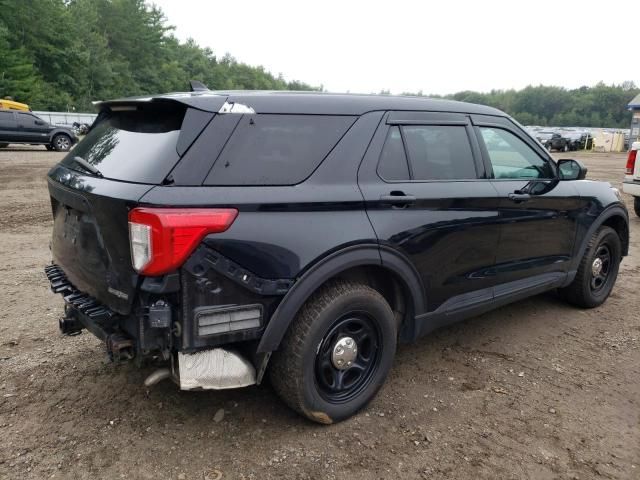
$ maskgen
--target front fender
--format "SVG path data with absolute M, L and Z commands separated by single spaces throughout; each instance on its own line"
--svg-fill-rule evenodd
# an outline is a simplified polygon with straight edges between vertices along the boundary
M 626 228 L 622 234 L 621 242 L 623 247 L 622 254 L 625 257 L 628 253 L 629 240 L 628 211 L 620 204 L 612 204 L 605 208 L 591 224 L 587 229 L 582 237 L 577 239 L 573 257 L 571 264 L 570 274 L 567 283 L 571 283 L 578 269 L 580 262 L 584 255 L 588 246 L 590 240 L 598 229 L 607 222 L 617 218 L 625 224 Z

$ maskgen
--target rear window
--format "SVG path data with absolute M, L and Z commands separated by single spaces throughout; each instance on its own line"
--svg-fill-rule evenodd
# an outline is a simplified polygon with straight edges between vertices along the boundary
M 78 156 L 95 167 L 106 178 L 137 183 L 160 184 L 180 158 L 175 150 L 185 112 L 184 108 L 148 105 L 143 105 L 131 110 L 125 110 L 106 113 L 102 113 L 85 138 L 63 159 L 62 164 L 69 168 L 84 172 L 87 171 L 73 159 Z
M 356 117 L 350 116 L 259 114 L 255 115 L 244 115 L 217 159 L 205 180 L 205 185 L 293 185 L 301 182 L 313 172 L 333 148 L 354 122 Z

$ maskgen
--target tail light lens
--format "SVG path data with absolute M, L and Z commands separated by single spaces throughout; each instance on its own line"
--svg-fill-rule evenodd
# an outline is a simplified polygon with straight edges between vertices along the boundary
M 635 169 L 635 165 L 637 154 L 637 150 L 630 150 L 628 156 L 626 167 L 626 174 L 629 175 L 633 175 Z
M 212 209 L 190 208 L 180 209 L 158 208 L 135 208 L 129 212 L 129 230 L 132 264 L 135 270 L 141 274 L 151 276 L 160 275 L 174 270 L 182 265 L 200 242 L 207 234 L 223 232 L 229 228 L 235 219 L 238 213 L 236 209 Z

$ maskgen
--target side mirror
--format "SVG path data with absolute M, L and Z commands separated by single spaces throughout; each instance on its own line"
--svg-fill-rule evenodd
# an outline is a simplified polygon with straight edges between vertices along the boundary
M 38 125 L 45 125 L 45 122 L 41 120 L 35 120 L 35 124 Z
M 580 180 L 585 179 L 588 169 L 579 161 L 571 159 L 562 159 L 558 161 L 558 164 L 560 180 Z

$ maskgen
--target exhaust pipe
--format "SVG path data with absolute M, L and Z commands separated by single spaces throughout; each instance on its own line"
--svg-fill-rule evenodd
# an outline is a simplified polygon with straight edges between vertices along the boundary
M 162 368 L 157 370 L 152 373 L 145 379 L 144 384 L 146 387 L 150 387 L 156 384 L 165 379 L 170 378 L 171 374 L 170 370 L 167 368 Z

